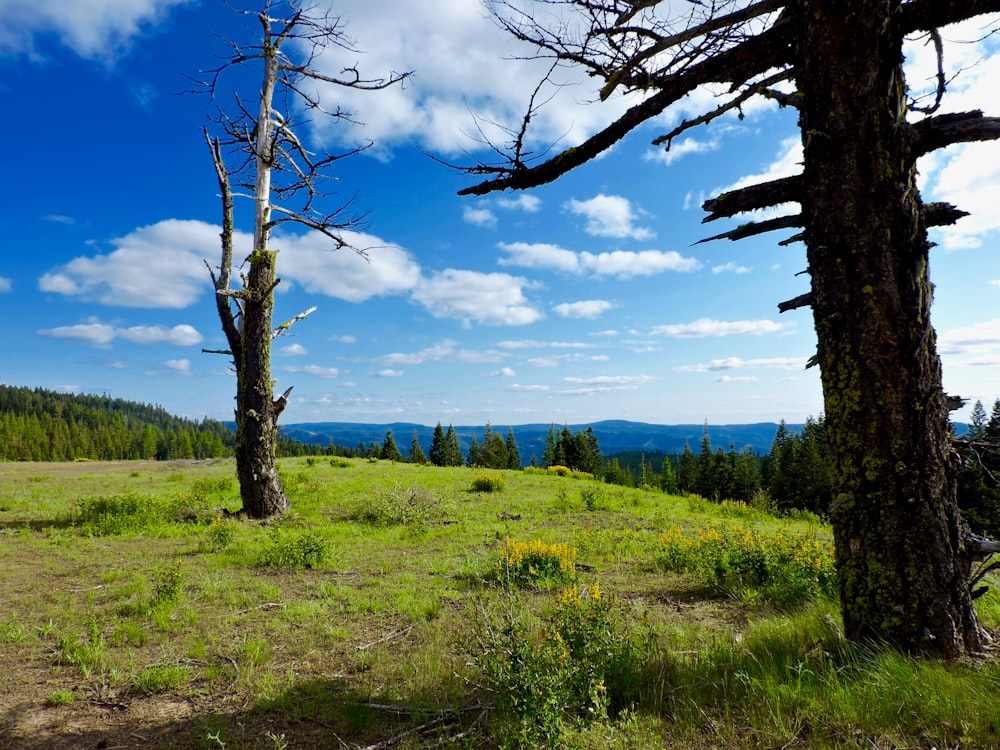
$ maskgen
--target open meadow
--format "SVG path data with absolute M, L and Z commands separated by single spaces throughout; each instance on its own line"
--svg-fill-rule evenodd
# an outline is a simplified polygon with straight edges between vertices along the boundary
M 977 748 L 1000 747 L 1000 663 L 995 657 L 958 665 L 919 660 L 843 641 L 836 607 L 829 529 L 816 517 L 776 518 L 765 509 L 601 484 L 566 471 L 487 471 L 317 456 L 279 462 L 292 511 L 270 526 L 228 516 L 240 504 L 233 462 L 2 463 L 0 472 L 0 748 L 518 748 Z M 1000 625 L 1000 596 L 992 591 L 977 601 L 982 618 L 995 633 Z

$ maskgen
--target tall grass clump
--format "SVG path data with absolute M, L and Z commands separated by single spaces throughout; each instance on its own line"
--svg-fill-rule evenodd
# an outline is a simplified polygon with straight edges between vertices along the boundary
M 500 748 L 562 748 L 568 731 L 613 720 L 621 711 L 635 704 L 639 697 L 639 675 L 650 650 L 651 639 L 630 634 L 619 606 L 595 585 L 585 590 L 573 585 L 556 596 L 554 606 L 541 621 L 533 620 L 513 598 L 481 612 L 469 648 L 474 666 L 479 670 L 480 687 L 491 697 L 493 733 Z
M 442 504 L 430 490 L 415 485 L 404 487 L 397 483 L 392 488 L 379 488 L 365 494 L 350 515 L 350 519 L 375 526 L 389 526 L 425 523 L 441 516 L 444 512 Z
M 302 568 L 309 569 L 319 567 L 330 557 L 329 543 L 327 539 L 315 531 L 272 529 L 267 543 L 262 547 L 257 556 L 257 563 L 263 567 L 274 568 Z
M 721 593 L 752 601 L 758 598 L 780 606 L 796 604 L 818 596 L 831 597 L 836 596 L 836 578 L 831 547 L 807 535 L 781 530 L 771 533 L 737 524 L 724 524 L 714 521 L 689 533 L 675 527 L 661 535 L 658 562 L 667 570 L 692 573 L 707 587 Z
M 82 498 L 77 503 L 74 523 L 86 534 L 93 536 L 115 536 L 139 533 L 164 519 L 163 507 L 152 498 L 132 493 L 122 494 Z
M 545 582 L 556 582 L 572 580 L 575 575 L 575 561 L 577 550 L 564 544 L 547 543 L 537 539 L 525 542 L 507 538 L 500 549 L 499 557 L 494 562 L 493 573 L 500 582 L 509 585 L 534 585 Z

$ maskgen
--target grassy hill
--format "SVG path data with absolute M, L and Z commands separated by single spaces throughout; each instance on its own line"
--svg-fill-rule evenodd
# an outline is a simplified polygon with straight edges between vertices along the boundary
M 296 458 L 280 462 L 293 510 L 269 527 L 225 516 L 239 505 L 232 462 L 0 463 L 0 748 L 177 748 L 456 747 L 700 748 L 991 747 L 1000 744 L 1000 663 L 941 665 L 844 643 L 831 593 L 830 531 L 811 517 L 780 519 L 743 505 L 613 487 L 553 473 L 491 472 L 330 458 Z M 985 623 L 1000 624 L 1000 595 L 978 600 Z

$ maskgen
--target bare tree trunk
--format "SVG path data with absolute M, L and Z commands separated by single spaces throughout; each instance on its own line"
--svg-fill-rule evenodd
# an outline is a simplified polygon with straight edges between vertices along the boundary
M 283 492 L 276 465 L 277 420 L 273 403 L 273 389 L 270 373 L 270 351 L 273 298 L 271 291 L 275 278 L 275 252 L 257 250 L 250 257 L 250 269 L 247 289 L 252 291 L 244 298 L 243 314 L 244 332 L 241 363 L 238 367 L 236 453 L 237 470 L 244 512 L 251 518 L 268 518 L 282 513 L 289 505 Z
M 934 652 L 950 658 L 981 649 L 983 638 L 968 589 L 967 567 L 960 562 L 964 531 L 957 507 L 954 463 L 948 451 L 950 429 L 930 313 L 932 290 L 928 274 L 928 242 L 906 130 L 906 98 L 897 0 L 800 0 L 798 43 L 810 53 L 798 55 L 797 81 L 802 94 L 801 123 L 805 152 L 803 203 L 814 315 L 833 469 L 834 503 L 832 513 L 845 635 L 854 640 L 887 642 L 911 652 Z

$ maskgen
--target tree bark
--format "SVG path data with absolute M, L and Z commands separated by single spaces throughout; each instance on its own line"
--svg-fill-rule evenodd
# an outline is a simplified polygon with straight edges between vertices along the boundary
M 980 650 L 984 643 L 968 587 L 968 566 L 962 562 L 965 533 L 956 503 L 955 466 L 948 450 L 950 429 L 930 313 L 932 289 L 929 279 L 926 225 L 908 147 L 899 0 L 796 0 L 799 52 L 796 76 L 802 99 L 800 122 L 805 152 L 801 197 L 812 280 L 812 298 L 833 471 L 834 498 L 832 517 L 845 633 L 851 640 L 889 643 L 910 652 L 930 652 L 952 658 Z
M 275 251 L 256 250 L 251 254 L 246 297 L 244 299 L 242 361 L 237 365 L 236 454 L 237 472 L 244 512 L 251 518 L 264 519 L 280 514 L 288 508 L 288 501 L 283 492 L 276 465 L 277 422 L 273 402 L 273 386 L 270 375 L 270 347 L 276 260 Z

